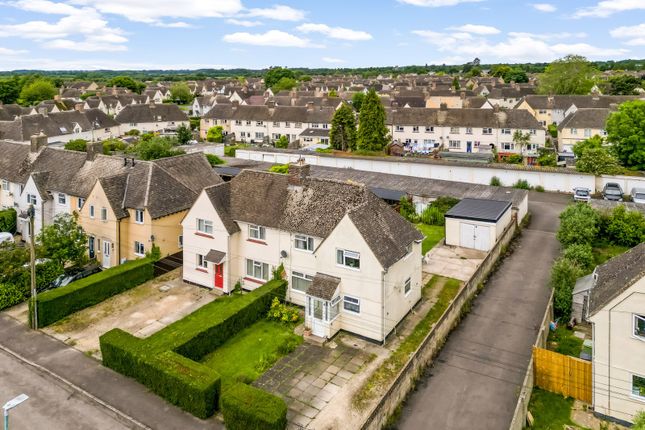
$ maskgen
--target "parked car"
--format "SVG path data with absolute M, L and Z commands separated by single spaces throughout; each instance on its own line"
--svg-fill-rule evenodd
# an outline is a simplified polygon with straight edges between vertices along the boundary
M 71 283 L 76 281 L 90 276 L 101 271 L 102 270 L 99 266 L 95 265 L 92 265 L 81 268 L 74 268 L 68 269 L 47 287 L 42 291 L 56 288 L 63 287 Z
M 623 201 L 623 193 L 622 189 L 618 183 L 606 183 L 602 191 L 602 195 L 605 200 L 616 201 Z
M 633 187 L 631 193 L 631 197 L 634 203 L 645 204 L 645 188 L 639 188 Z
M 581 187 L 577 187 L 575 188 L 574 189 L 574 193 L 573 197 L 574 201 L 579 202 L 589 202 L 591 199 L 591 190 L 587 188 Z
M 12 234 L 8 232 L 0 232 L 0 243 L 12 241 L 14 240 L 14 238 Z

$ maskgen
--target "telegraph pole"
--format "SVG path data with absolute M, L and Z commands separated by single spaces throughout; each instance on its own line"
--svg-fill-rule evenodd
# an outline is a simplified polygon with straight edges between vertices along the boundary
M 37 298 L 37 294 L 35 262 L 35 238 L 34 229 L 35 209 L 32 203 L 28 209 L 29 223 L 30 245 L 30 260 L 31 278 L 32 312 L 32 328 L 37 330 L 38 326 Z

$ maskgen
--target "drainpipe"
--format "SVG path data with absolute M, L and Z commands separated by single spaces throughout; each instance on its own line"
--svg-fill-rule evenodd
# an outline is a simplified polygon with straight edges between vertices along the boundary
M 120 250 L 121 242 L 121 219 L 117 219 L 117 247 L 116 245 L 117 251 L 117 265 L 121 265 L 121 248 Z
M 385 317 L 385 291 L 384 293 L 385 287 L 385 275 L 386 271 L 384 270 L 381 274 L 381 331 L 382 345 L 386 344 L 385 343 L 384 325 Z
M 611 387 L 612 389 L 611 382 L 611 323 L 612 309 L 610 309 L 608 313 L 608 337 L 607 350 L 608 354 L 607 365 L 608 369 L 607 370 L 607 415 L 612 416 L 611 401 Z

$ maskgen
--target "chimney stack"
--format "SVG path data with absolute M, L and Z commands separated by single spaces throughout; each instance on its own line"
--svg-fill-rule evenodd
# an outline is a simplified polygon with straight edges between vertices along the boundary
M 493 108 L 494 108 L 494 112 L 496 112 L 496 113 L 500 111 L 500 107 L 499 104 L 496 103 Z
M 314 110 L 314 102 L 310 101 L 306 103 L 307 112 L 308 111 L 310 112 Z
M 86 148 L 86 160 L 89 161 L 94 161 L 97 155 L 103 153 L 103 146 L 102 142 L 88 142 Z
M 48 141 L 48 139 L 46 135 L 45 135 L 42 130 L 38 135 L 32 135 L 30 139 L 30 152 L 33 153 L 38 153 L 41 149 L 47 145 Z
M 37 110 L 38 114 L 43 115 L 41 116 L 47 117 L 48 115 L 48 111 L 46 107 L 38 107 Z
M 440 110 L 444 111 L 448 110 L 448 108 L 447 103 L 443 102 L 441 103 L 440 104 Z
M 84 103 L 77 103 L 74 105 L 74 109 L 79 112 L 84 112 Z
M 466 94 L 463 90 L 461 93 L 460 91 L 460 96 L 461 100 L 464 100 L 466 96 Z
M 56 96 L 55 94 L 53 100 L 57 102 L 60 102 L 62 99 L 60 94 L 56 94 Z
M 303 186 L 306 179 L 310 174 L 310 165 L 305 163 L 305 159 L 301 158 L 295 163 L 289 164 L 288 184 L 292 186 Z
M 266 104 L 269 109 L 274 109 L 275 107 L 275 101 L 273 100 L 268 100 Z
M 235 101 L 232 101 L 231 105 L 233 110 L 237 110 L 237 109 L 239 106 L 239 101 L 237 100 L 233 100 Z

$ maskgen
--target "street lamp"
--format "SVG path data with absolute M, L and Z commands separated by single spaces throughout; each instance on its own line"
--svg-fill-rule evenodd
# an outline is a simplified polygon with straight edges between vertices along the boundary
M 3 406 L 4 424 L 4 430 L 9 430 L 9 410 L 13 409 L 25 401 L 29 398 L 26 394 L 22 394 L 9 401 Z

